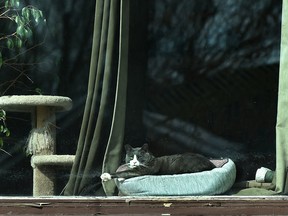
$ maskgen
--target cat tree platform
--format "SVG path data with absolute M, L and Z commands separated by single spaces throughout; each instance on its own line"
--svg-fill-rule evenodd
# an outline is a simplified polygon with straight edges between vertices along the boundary
M 71 167 L 74 160 L 74 155 L 56 155 L 56 112 L 67 111 L 72 108 L 72 101 L 69 97 L 38 95 L 14 95 L 12 96 L 4 96 L 0 97 L 0 107 L 6 111 L 23 112 L 30 112 L 32 117 L 32 129 L 29 136 L 27 149 L 27 153 L 32 155 L 31 160 L 31 165 L 33 168 L 33 196 L 44 196 L 55 195 L 55 168 L 64 167 Z
M 31 157 L 31 164 L 33 168 L 37 167 L 46 166 L 52 166 L 71 167 L 74 161 L 75 157 L 74 155 L 36 155 Z

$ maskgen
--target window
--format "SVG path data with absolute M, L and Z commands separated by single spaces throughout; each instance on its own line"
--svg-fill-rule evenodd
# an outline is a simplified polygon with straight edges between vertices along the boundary
M 135 19 L 131 21 L 131 36 L 130 41 L 131 53 L 129 65 L 130 69 L 128 87 L 134 91 L 128 91 L 127 116 L 125 142 L 138 145 L 146 141 L 153 143 L 153 152 L 158 155 L 191 151 L 202 153 L 210 157 L 230 157 L 237 163 L 237 181 L 253 179 L 257 168 L 264 166 L 275 170 L 275 134 L 280 46 L 281 12 L 282 6 L 281 1 L 274 2 L 258 0 L 252 3 L 248 0 L 238 1 L 222 1 L 157 0 L 153 1 L 139 1 L 138 7 L 134 2 L 131 14 Z M 34 41 L 38 45 L 27 49 L 21 60 L 29 63 L 10 72 L 11 67 L 1 67 L 1 91 L 7 94 L 32 94 L 39 93 L 51 95 L 64 95 L 70 97 L 74 103 L 72 111 L 57 113 L 57 155 L 75 154 L 83 115 L 88 79 L 92 41 L 95 1 L 75 2 L 69 0 L 40 2 L 37 6 L 42 9 L 48 23 L 36 31 Z M 6 122 L 12 134 L 4 140 L 4 151 L 0 151 L 0 195 L 32 196 L 32 170 L 30 164 L 30 157 L 25 155 L 24 150 L 31 126 L 31 116 L 26 113 L 18 113 L 8 112 Z M 69 169 L 57 172 L 57 182 L 56 195 L 60 195 L 69 177 Z M 20 79 L 15 79 L 24 70 Z

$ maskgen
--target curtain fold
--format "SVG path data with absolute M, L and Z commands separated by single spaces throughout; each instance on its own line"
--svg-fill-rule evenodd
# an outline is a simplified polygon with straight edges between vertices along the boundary
M 115 99 L 115 103 L 111 128 L 111 131 L 108 142 L 104 157 L 102 173 L 106 172 L 110 173 L 115 171 L 118 167 L 120 163 L 121 159 L 121 153 L 124 136 L 125 123 L 126 103 L 127 82 L 128 62 L 129 26 L 129 0 L 125 0 L 120 2 L 120 23 L 119 46 L 119 56 L 117 80 L 116 92 Z M 109 181 L 102 184 L 106 195 L 114 195 L 116 186 L 113 181 Z
M 287 170 L 288 164 L 288 4 L 287 0 L 282 0 L 282 27 L 281 31 L 280 64 L 279 80 L 278 99 L 277 121 L 276 126 L 276 175 L 275 179 L 276 187 L 276 192 L 283 194 L 288 194 L 288 168 Z
M 91 185 L 95 185 L 95 181 L 98 181 L 98 187 L 101 187 L 101 182 L 98 176 L 102 173 L 101 166 L 106 171 L 114 171 L 119 166 L 125 125 L 126 96 L 127 76 L 128 48 L 129 16 L 129 0 L 97 0 L 96 3 L 94 29 L 90 68 L 89 77 L 88 90 L 84 113 L 75 159 L 68 182 L 63 195 L 81 195 L 85 189 Z M 105 191 L 110 195 L 114 194 L 115 185 L 105 185 Z M 103 157 L 105 151 L 105 156 Z

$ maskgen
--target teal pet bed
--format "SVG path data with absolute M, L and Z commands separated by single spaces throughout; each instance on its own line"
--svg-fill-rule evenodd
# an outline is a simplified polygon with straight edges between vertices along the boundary
M 217 195 L 222 194 L 229 190 L 235 182 L 236 176 L 236 167 L 234 163 L 231 159 L 223 159 L 219 160 L 210 160 L 217 166 L 213 170 L 200 172 L 196 173 L 178 174 L 174 175 L 149 175 L 131 178 L 121 181 L 115 180 L 117 186 L 119 190 L 119 195 L 128 196 L 188 196 L 211 195 Z

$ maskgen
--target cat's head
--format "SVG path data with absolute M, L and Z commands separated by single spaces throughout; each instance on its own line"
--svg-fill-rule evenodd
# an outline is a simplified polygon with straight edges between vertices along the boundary
M 129 145 L 125 145 L 126 155 L 125 161 L 127 165 L 131 168 L 134 168 L 140 166 L 148 166 L 150 162 L 154 159 L 154 156 L 149 152 L 148 148 L 148 144 L 147 143 L 142 146 L 143 147 L 138 147 L 134 148 Z

